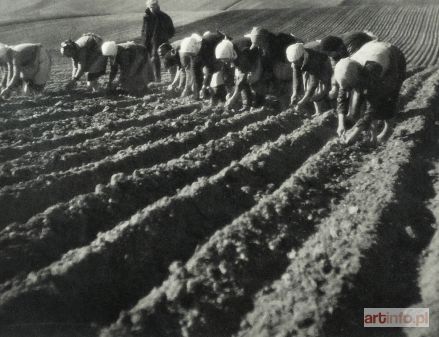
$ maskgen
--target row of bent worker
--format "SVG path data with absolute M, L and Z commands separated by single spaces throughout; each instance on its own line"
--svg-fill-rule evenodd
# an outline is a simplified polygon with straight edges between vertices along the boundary
M 264 105 L 268 95 L 286 95 L 290 106 L 299 111 L 307 105 L 314 106 L 315 114 L 320 114 L 332 103 L 338 115 L 337 133 L 343 142 L 351 143 L 365 131 L 372 142 L 383 142 L 391 132 L 393 118 L 398 110 L 399 95 L 406 71 L 406 61 L 402 52 L 390 43 L 381 41 L 370 32 L 350 32 L 337 36 L 329 35 L 320 40 L 306 43 L 292 34 L 271 32 L 261 27 L 254 27 L 249 33 L 235 40 L 221 32 L 205 32 L 202 36 L 195 33 L 174 43 L 165 42 L 157 48 L 161 63 L 172 75 L 171 82 L 165 90 L 178 91 L 182 97 L 191 96 L 195 99 L 209 99 L 212 105 L 222 104 L 226 108 L 239 107 L 243 110 Z M 71 90 L 85 74 L 90 90 L 99 91 L 98 79 L 106 73 L 107 63 L 111 64 L 106 90 L 113 91 L 117 85 L 129 94 L 142 95 L 146 93 L 150 82 L 159 80 L 156 62 L 144 45 L 133 42 L 118 43 L 104 40 L 96 34 L 88 33 L 75 40 L 62 41 L 60 53 L 72 60 L 72 74 L 65 88 Z M 41 44 L 22 44 L 11 47 L 0 43 L 0 65 L 4 71 L 1 87 L 1 97 L 6 100 L 15 88 L 21 84 L 25 93 L 41 93 L 50 75 L 51 59 L 46 49 Z M 378 124 L 382 126 L 382 132 L 377 132 Z M 119 72 L 118 84 L 114 80 Z

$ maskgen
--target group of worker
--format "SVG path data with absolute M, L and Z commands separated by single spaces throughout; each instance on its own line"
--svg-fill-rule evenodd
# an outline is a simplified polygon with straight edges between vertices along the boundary
M 119 86 L 129 94 L 140 95 L 146 93 L 148 82 L 161 80 L 161 63 L 174 77 L 167 90 L 179 90 L 182 97 L 192 95 L 196 99 L 210 98 L 212 106 L 221 103 L 228 107 L 241 106 L 242 110 L 263 105 L 268 94 L 288 97 L 289 105 L 299 111 L 306 105 L 313 104 L 316 115 L 333 105 L 338 115 L 338 125 L 337 132 L 343 142 L 350 144 L 365 130 L 369 130 L 372 142 L 383 142 L 391 132 L 391 121 L 398 110 L 400 89 L 405 78 L 406 62 L 404 55 L 397 47 L 382 41 L 369 32 L 351 32 L 338 36 L 328 36 L 323 39 L 306 43 L 292 34 L 271 32 L 261 27 L 253 27 L 250 33 L 234 40 L 222 32 L 205 32 L 202 36 L 196 33 L 172 44 L 168 42 L 176 32 L 169 16 L 161 11 L 157 0 L 148 0 L 142 30 L 143 43 L 105 41 L 98 35 L 91 33 L 85 34 L 75 41 L 69 39 L 61 44 L 61 55 L 72 59 L 72 76 L 65 88 L 70 91 L 85 73 L 87 84 L 93 91 L 99 90 L 98 79 L 106 73 L 107 62 L 111 64 L 107 87 L 110 91 L 114 89 L 114 81 L 119 71 Z M 41 92 L 49 78 L 51 66 L 51 59 L 46 49 L 41 44 L 22 44 L 15 46 L 0 45 L 0 67 L 4 70 L 0 95 L 6 99 L 21 82 L 26 93 Z M 383 121 L 383 131 L 377 134 L 378 121 Z

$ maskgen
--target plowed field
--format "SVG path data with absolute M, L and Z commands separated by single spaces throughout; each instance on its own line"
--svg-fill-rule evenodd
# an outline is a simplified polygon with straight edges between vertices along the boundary
M 62 89 L 70 70 L 56 64 L 46 96 L 33 99 L 18 97 L 0 103 L 0 336 L 202 337 L 375 336 L 437 337 L 439 332 L 439 112 L 439 80 L 437 30 L 438 8 L 432 10 L 407 8 L 390 13 L 390 6 L 380 9 L 398 29 L 390 37 L 398 41 L 408 55 L 411 67 L 401 93 L 401 108 L 391 139 L 376 148 L 363 140 L 347 148 L 335 137 L 336 117 L 332 110 L 315 117 L 310 112 L 280 111 L 274 103 L 263 108 L 242 112 L 209 107 L 207 102 L 182 99 L 165 90 L 165 84 L 152 84 L 149 93 L 141 98 L 93 94 L 80 87 L 68 93 Z M 363 329 L 363 307 L 412 307 L 430 307 L 430 329 Z M 409 9 L 418 14 L 410 17 L 419 25 L 427 15 L 432 20 L 416 37 L 404 32 Z M 374 25 L 385 25 L 383 16 L 376 16 Z M 317 28 L 309 24 L 309 36 L 318 35 Z M 333 14 L 328 8 L 326 20 Z

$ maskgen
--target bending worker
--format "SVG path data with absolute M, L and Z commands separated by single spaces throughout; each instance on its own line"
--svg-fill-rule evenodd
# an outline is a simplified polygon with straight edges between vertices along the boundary
M 344 58 L 337 63 L 334 72 L 334 77 L 340 88 L 337 100 L 337 110 L 339 121 L 337 133 L 347 145 L 352 142 L 360 135 L 361 131 L 371 128 L 371 140 L 381 142 L 390 134 L 391 128 L 390 122 L 398 110 L 400 89 L 405 78 L 406 62 L 404 55 L 398 48 L 388 43 L 372 41 L 365 44 L 349 58 Z M 384 120 L 384 127 L 381 133 L 376 137 L 374 120 Z M 352 119 L 356 123 L 352 129 L 346 132 L 346 118 Z M 349 107 L 349 98 L 356 92 L 359 98 Z M 361 111 L 363 104 L 365 108 Z
M 110 59 L 111 69 L 107 89 L 111 90 L 113 82 L 120 68 L 119 82 L 120 82 L 122 88 L 130 94 L 137 95 L 143 95 L 147 90 L 147 85 L 153 78 L 151 62 L 145 47 L 141 45 L 131 42 L 117 44 L 113 41 L 103 43 L 102 48 L 102 54 Z
M 308 48 L 302 43 L 295 43 L 287 48 L 286 53 L 287 57 L 291 64 L 293 70 L 292 87 L 291 105 L 295 106 L 299 109 L 309 102 L 313 102 L 316 114 L 322 113 L 324 101 L 327 97 L 331 87 L 332 68 L 331 63 L 327 55 Z M 302 86 L 304 90 L 304 96 L 299 100 L 299 91 Z
M 4 71 L 3 78 L 1 83 L 2 89 L 0 95 L 4 98 L 10 97 L 11 91 L 23 83 L 23 90 L 25 94 L 34 94 L 42 92 L 50 76 L 51 66 L 51 59 L 46 49 L 40 44 L 25 43 L 13 46 L 8 46 L 0 43 L 0 64 Z
M 61 44 L 61 55 L 72 58 L 72 78 L 66 86 L 66 89 L 72 89 L 84 74 L 87 73 L 87 86 L 91 88 L 94 92 L 99 89 L 97 79 L 105 74 L 106 70 L 107 59 L 102 55 L 101 48 L 103 41 L 101 37 L 92 33 L 87 33 L 82 36 L 76 41 L 69 40 L 65 41 Z

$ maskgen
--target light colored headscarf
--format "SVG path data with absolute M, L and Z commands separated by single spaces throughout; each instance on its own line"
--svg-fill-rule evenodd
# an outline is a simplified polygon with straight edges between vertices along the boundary
M 221 59 L 234 60 L 238 57 L 234 49 L 233 43 L 229 40 L 227 39 L 222 40 L 217 46 L 215 50 L 215 55 L 217 59 Z
M 117 44 L 113 41 L 108 41 L 103 43 L 101 48 L 103 56 L 110 56 L 115 57 L 117 54 Z
M 350 89 L 354 88 L 358 86 L 360 80 L 361 64 L 349 58 L 344 58 L 339 61 L 335 67 L 334 72 L 334 78 L 337 82 L 341 88 Z
M 198 54 L 201 48 L 202 38 L 199 34 L 194 33 L 189 37 L 184 38 L 181 43 L 180 50 L 181 53 L 185 53 Z
M 299 60 L 304 56 L 305 52 L 304 44 L 302 43 L 296 43 L 294 44 L 289 46 L 286 50 L 286 55 L 289 62 L 295 62 Z

